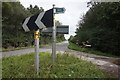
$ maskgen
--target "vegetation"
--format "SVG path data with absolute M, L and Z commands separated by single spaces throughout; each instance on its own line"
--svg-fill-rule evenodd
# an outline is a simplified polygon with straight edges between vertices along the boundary
M 14 47 L 12 48 L 22 47 L 33 46 L 34 44 L 34 31 L 27 32 L 25 33 L 22 27 L 22 22 L 24 18 L 25 20 L 25 18 L 41 12 L 45 10 L 41 7 L 40 8 L 36 5 L 33 7 L 31 4 L 27 9 L 22 6 L 23 5 L 19 3 L 21 2 L 3 2 L 2 7 L 2 47 L 5 48 Z M 51 34 L 45 35 L 47 34 L 42 34 L 41 32 L 40 37 L 40 44 L 47 44 L 52 42 L 52 36 Z M 57 42 L 63 41 L 65 40 L 64 35 L 60 34 L 57 34 Z M 56 21 L 56 25 L 60 25 L 62 24 L 58 21 Z
M 72 40 L 70 40 L 71 42 L 76 43 L 76 41 L 80 41 L 78 43 L 79 46 L 83 44 L 82 43 L 87 41 L 92 45 L 92 49 L 104 52 L 104 53 L 108 53 L 113 55 L 120 56 L 120 46 L 119 48 L 120 44 L 119 42 L 120 40 L 120 36 L 119 38 L 120 30 L 119 32 L 120 28 L 120 2 L 107 2 L 103 3 L 105 2 L 99 3 L 93 2 L 89 2 L 88 5 L 90 8 L 85 15 L 84 14 L 81 21 L 80 19 L 78 26 L 80 28 L 77 28 L 76 35 Z
M 31 46 L 27 47 L 22 47 L 12 48 L 4 49 L 0 49 L 0 53 L 2 50 L 2 52 L 11 51 L 24 49 L 33 48 L 35 46 Z M 43 47 L 51 45 L 52 44 L 48 44 L 44 45 L 40 45 L 40 47 Z
M 35 61 L 34 56 L 35 58 L 34 53 L 30 53 L 32 54 L 27 54 L 19 56 L 14 56 L 7 58 L 2 58 L 2 74 L 3 78 L 110 78 L 110 76 L 104 72 L 96 68 L 96 65 L 93 65 L 92 63 L 84 61 L 71 55 L 70 57 L 67 53 L 62 55 L 61 54 L 57 54 L 56 56 L 56 60 L 55 65 L 53 70 L 52 65 L 52 57 L 50 53 L 40 53 L 39 56 L 40 62 L 39 66 L 40 64 L 39 70 L 40 74 L 37 76 L 34 71 L 35 66 L 34 63 L 34 59 Z
M 101 51 L 94 50 L 90 48 L 82 48 L 79 46 L 73 43 L 69 42 L 69 44 L 68 48 L 71 49 L 83 52 L 93 54 L 99 55 L 103 56 L 112 57 L 120 58 L 120 56 L 116 56 L 111 54 L 101 52 Z

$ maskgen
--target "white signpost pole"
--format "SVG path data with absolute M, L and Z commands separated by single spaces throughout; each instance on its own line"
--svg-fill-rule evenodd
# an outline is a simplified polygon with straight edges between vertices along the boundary
M 52 56 L 53 68 L 54 66 L 55 60 L 56 48 L 56 32 L 55 19 L 55 8 L 54 7 L 55 5 L 53 3 L 53 36 L 52 34 L 53 38 L 52 49 Z
M 35 71 L 37 74 L 38 76 L 39 74 L 39 28 L 36 32 L 35 30 L 34 36 L 35 42 Z

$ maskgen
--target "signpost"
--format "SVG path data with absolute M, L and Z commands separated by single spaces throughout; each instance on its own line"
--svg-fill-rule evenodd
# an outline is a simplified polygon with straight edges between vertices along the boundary
M 55 19 L 55 14 L 64 13 L 65 12 L 65 8 L 59 8 L 55 7 L 54 3 L 53 5 L 53 35 L 52 33 L 53 39 L 52 48 L 52 52 L 53 64 L 53 68 L 54 66 L 55 60 L 56 48 L 56 32 Z
M 44 28 L 52 27 L 53 25 L 53 9 L 50 9 L 50 10 L 43 12 L 42 12 L 39 14 L 37 14 L 33 16 L 27 18 L 23 20 L 22 24 L 24 24 L 22 26 L 25 31 L 26 32 L 30 31 L 35 30 L 34 36 L 35 42 L 35 71 L 37 74 L 38 76 L 39 74 L 39 29 Z
M 65 12 L 65 8 L 58 8 L 54 6 L 56 5 L 53 5 L 53 8 L 44 12 L 42 12 L 38 14 L 34 15 L 23 20 L 22 25 L 22 26 L 25 31 L 26 32 L 30 31 L 35 30 L 34 36 L 35 42 L 35 70 L 38 76 L 39 74 L 39 29 L 49 28 L 48 29 L 48 31 L 43 31 L 44 34 L 44 32 L 47 33 L 52 33 L 53 40 L 52 49 L 52 54 L 53 68 L 54 66 L 55 61 L 56 47 L 56 33 L 55 18 L 55 14 L 63 13 Z M 64 34 L 68 33 L 69 31 L 69 26 L 62 25 L 64 26 L 59 25 L 58 27 L 57 25 L 57 33 Z
M 55 5 L 53 3 L 53 32 L 52 37 L 53 37 L 52 50 L 52 56 L 53 68 L 54 68 L 55 59 L 56 49 L 56 32 L 55 19 L 55 6 L 54 8 Z

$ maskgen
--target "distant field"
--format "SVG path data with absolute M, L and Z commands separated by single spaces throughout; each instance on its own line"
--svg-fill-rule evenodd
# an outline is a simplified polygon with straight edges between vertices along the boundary
M 96 65 L 93 65 L 92 63 L 84 61 L 74 57 L 75 56 L 70 56 L 67 54 L 62 54 L 64 55 L 58 54 L 56 56 L 56 61 L 54 69 L 52 69 L 52 57 L 50 53 L 41 53 L 39 54 L 40 64 L 40 68 L 39 72 L 40 72 L 39 76 L 36 75 L 34 71 L 35 67 L 34 62 L 34 53 L 30 53 L 32 54 L 28 54 L 20 56 L 14 56 L 7 58 L 2 58 L 2 74 L 3 78 L 107 78 L 111 77 L 104 72 L 96 68 Z

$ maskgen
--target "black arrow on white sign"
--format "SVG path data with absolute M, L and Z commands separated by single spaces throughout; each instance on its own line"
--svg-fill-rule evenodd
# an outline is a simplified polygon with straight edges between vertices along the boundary
M 29 17 L 23 20 L 23 25 L 22 26 L 25 31 L 26 32 L 34 30 L 38 30 L 40 28 L 44 28 L 53 27 L 53 9 L 50 9 L 50 10 L 43 12 L 42 12 L 39 14 L 37 14 L 31 17 Z

